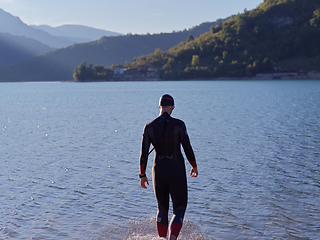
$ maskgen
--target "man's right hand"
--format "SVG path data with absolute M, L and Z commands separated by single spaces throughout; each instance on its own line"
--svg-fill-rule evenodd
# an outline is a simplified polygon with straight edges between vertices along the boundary
M 149 185 L 148 178 L 147 177 L 143 177 L 140 179 L 140 183 L 141 187 L 147 189 L 146 183 L 148 185 Z

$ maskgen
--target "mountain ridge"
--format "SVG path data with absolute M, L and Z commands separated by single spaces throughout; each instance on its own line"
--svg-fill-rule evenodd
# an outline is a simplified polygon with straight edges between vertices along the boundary
M 0 8 L 0 32 L 5 33 L 9 33 L 12 35 L 23 36 L 34 39 L 43 43 L 51 47 L 57 48 L 73 44 L 67 41 L 51 35 L 49 33 L 45 32 L 42 30 L 36 29 L 27 25 L 27 24 L 23 23 L 19 17 L 15 17 L 9 13 Z
M 57 49 L 18 63 L 8 66 L 14 72 L 16 81 L 59 81 L 72 80 L 74 68 L 82 62 L 87 61 L 95 65 L 99 65 L 110 66 L 114 63 L 124 63 L 140 56 L 154 52 L 155 49 L 159 48 L 164 51 L 166 51 L 182 41 L 186 41 L 189 35 L 197 36 L 205 32 L 210 31 L 210 27 L 224 21 L 230 18 L 220 19 L 214 22 L 207 22 L 183 31 L 169 33 L 151 34 L 142 35 L 134 34 L 136 35 L 129 34 L 121 36 L 117 36 L 103 37 L 98 40 L 86 43 L 79 43 L 63 48 Z M 8 78 L 12 79 L 12 76 L 6 76 L 4 73 L 0 78 L 3 82 Z
M 112 36 L 123 35 L 123 34 L 115 32 L 100 29 L 86 26 L 82 25 L 69 24 L 65 24 L 57 27 L 52 27 L 48 25 L 30 25 L 34 28 L 42 30 L 54 36 L 72 40 L 76 43 L 87 42 L 97 40 L 104 36 Z
M 75 43 L 86 41 L 92 41 L 100 39 L 103 36 L 111 36 L 120 35 L 120 33 L 113 32 L 105 30 L 93 28 L 85 26 L 79 25 L 63 25 L 56 28 L 51 27 L 47 25 L 42 25 L 38 26 L 25 24 L 18 16 L 14 16 L 0 8 L 0 32 L 4 33 L 8 33 L 12 35 L 23 36 L 34 39 L 47 45 L 54 48 L 61 48 L 69 46 Z M 83 34 L 86 34 L 90 37 L 84 37 Z M 62 34 L 55 34 L 59 32 Z

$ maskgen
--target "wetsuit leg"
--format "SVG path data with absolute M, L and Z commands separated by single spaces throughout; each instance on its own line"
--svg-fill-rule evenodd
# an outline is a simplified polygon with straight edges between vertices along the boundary
M 172 199 L 173 205 L 173 216 L 170 223 L 170 227 L 169 234 L 173 235 L 177 237 L 178 237 L 179 234 L 183 223 L 183 220 L 187 205 L 187 182 L 186 178 L 185 171 L 176 171 L 175 175 L 172 179 L 172 181 L 170 185 L 170 194 Z
M 165 237 L 167 236 L 168 224 L 168 220 L 169 200 L 169 186 L 163 177 L 161 173 L 161 171 L 157 171 L 157 173 L 153 172 L 153 177 L 154 181 L 153 182 L 155 195 L 157 202 L 158 206 L 157 221 L 157 228 L 159 237 Z
M 165 237 L 167 236 L 168 224 L 168 211 L 162 206 L 158 204 L 157 222 L 157 229 L 159 237 Z

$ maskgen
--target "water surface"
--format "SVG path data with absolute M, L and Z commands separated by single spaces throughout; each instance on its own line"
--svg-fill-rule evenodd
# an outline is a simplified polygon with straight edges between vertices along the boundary
M 155 224 L 156 205 L 151 182 L 147 191 L 141 188 L 138 180 L 140 144 L 144 124 L 158 115 L 158 98 L 166 92 L 175 97 L 176 107 L 172 117 L 181 118 L 186 123 L 198 164 L 199 178 L 188 178 L 189 190 L 189 203 L 180 239 L 320 239 L 320 155 L 320 81 L 299 80 L 293 81 L 230 81 L 142 82 L 72 83 L 0 83 L 0 121 L 1 125 L 0 144 L 1 153 L 0 168 L 0 239 L 157 239 Z M 147 173 L 151 179 L 152 153 L 148 163 Z M 186 160 L 187 172 L 191 167 Z

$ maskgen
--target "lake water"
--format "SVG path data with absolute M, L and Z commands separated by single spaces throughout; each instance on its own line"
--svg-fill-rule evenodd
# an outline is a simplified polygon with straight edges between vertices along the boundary
M 199 175 L 197 179 L 188 177 L 189 201 L 184 224 L 179 239 L 320 239 L 320 80 L 298 80 L 294 81 L 198 81 L 182 82 L 117 82 L 93 83 L 0 83 L 0 121 L 1 125 L 0 144 L 1 153 L 0 168 L 0 239 L 137 239 L 158 239 L 155 226 L 156 204 L 151 181 L 147 191 L 138 184 L 140 144 L 144 124 L 159 115 L 157 106 L 159 97 L 166 92 L 175 98 L 176 108 L 171 116 L 185 120 L 198 163 Z M 152 153 L 148 163 L 147 173 L 151 180 Z M 186 160 L 187 172 L 191 166 Z

